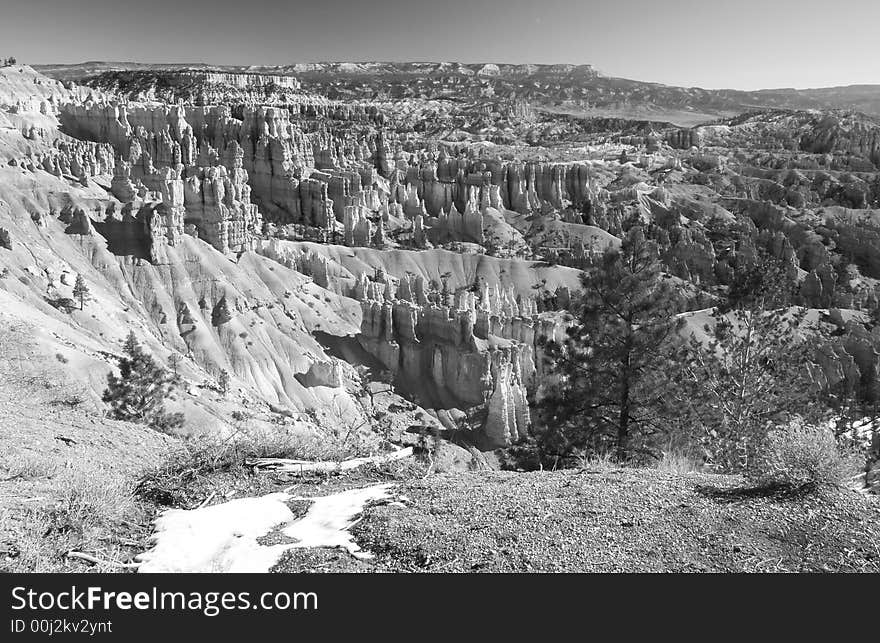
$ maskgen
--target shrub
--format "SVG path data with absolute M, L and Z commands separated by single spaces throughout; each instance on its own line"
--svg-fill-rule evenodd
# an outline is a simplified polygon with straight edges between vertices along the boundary
M 855 473 L 856 465 L 855 457 L 842 452 L 830 430 L 801 422 L 793 422 L 787 426 L 775 428 L 769 432 L 751 467 L 746 472 L 746 477 L 758 486 L 766 488 L 804 489 L 815 489 L 823 485 L 838 485 Z
M 534 428 L 534 434 L 520 440 L 511 445 L 502 451 L 501 458 L 502 468 L 513 470 L 535 471 L 540 470 L 553 470 L 579 466 L 589 458 L 583 449 L 571 448 L 558 432 L 543 431 Z
M 542 454 L 536 440 L 532 437 L 528 437 L 516 442 L 502 451 L 501 461 L 503 469 L 516 470 L 533 471 L 543 469 L 543 461 Z
M 68 314 L 77 309 L 77 303 L 72 299 L 68 298 L 48 299 L 47 297 L 46 301 L 55 308 Z M 27 285 L 28 283 L 24 277 L 20 277 L 20 280 Z
M 245 422 L 251 419 L 252 417 L 250 414 L 245 412 L 237 410 L 232 412 L 231 416 L 234 421 L 239 422 Z
M 86 401 L 84 397 L 78 394 L 72 393 L 55 399 L 50 402 L 51 405 L 56 406 L 64 406 L 72 408 L 82 405 Z

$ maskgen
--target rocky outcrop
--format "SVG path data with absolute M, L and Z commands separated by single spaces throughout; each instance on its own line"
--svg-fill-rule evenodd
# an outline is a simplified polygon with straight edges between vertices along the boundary
M 840 152 L 868 159 L 876 166 L 880 166 L 880 126 L 874 121 L 856 113 L 834 113 L 824 115 L 801 135 L 800 144 L 802 150 L 814 153 Z
M 336 388 L 342 386 L 344 382 L 339 362 L 335 360 L 328 360 L 313 362 L 306 373 L 296 375 L 297 380 L 304 386 L 309 387 L 323 386 Z
M 191 70 L 180 75 L 198 82 L 218 85 L 228 85 L 233 87 L 244 88 L 273 86 L 294 89 L 298 89 L 301 85 L 295 77 L 289 76 L 249 73 L 196 72 Z
M 373 237 L 372 224 L 368 217 L 368 212 L 365 208 L 357 206 L 346 206 L 344 213 L 344 243 L 348 246 L 369 246 Z
M 277 239 L 271 239 L 260 242 L 256 248 L 260 253 L 280 263 L 312 278 L 315 283 L 323 288 L 330 288 L 330 270 L 328 257 L 311 250 L 294 249 L 284 245 Z
M 463 214 L 459 212 L 453 203 L 448 214 L 441 211 L 440 215 L 433 221 L 431 238 L 434 243 L 441 243 L 452 240 L 459 240 L 483 243 L 483 217 L 473 201 L 469 201 Z
M 195 110 L 193 119 L 202 139 L 196 137 L 183 106 L 153 108 L 116 104 L 65 105 L 61 110 L 63 126 L 73 133 L 95 140 L 103 141 L 124 159 L 113 165 L 105 162 L 99 169 L 113 171 L 111 190 L 116 197 L 126 203 L 159 200 L 163 207 L 155 211 L 164 224 L 152 223 L 150 227 L 155 237 L 162 229 L 171 246 L 182 233 L 186 224 L 194 226 L 199 236 L 222 252 L 236 251 L 249 247 L 255 237 L 262 232 L 262 218 L 256 205 L 251 202 L 251 187 L 245 164 L 245 150 L 229 135 L 237 129 L 223 110 Z M 209 136 L 214 143 L 224 144 L 222 156 L 207 140 Z
M 211 321 L 213 326 L 217 327 L 230 322 L 234 316 L 226 297 L 224 295 L 214 307 L 211 314 Z
M 184 182 L 184 206 L 186 213 L 185 223 L 194 225 L 200 236 L 221 252 L 237 251 L 250 248 L 254 239 L 262 232 L 262 218 L 256 205 L 250 202 L 251 189 L 247 181 L 247 173 L 241 166 L 240 156 L 233 154 L 233 168 L 229 170 L 224 166 L 208 167 L 190 167 Z
M 374 281 L 362 274 L 350 294 L 362 303 L 363 320 L 358 342 L 396 375 L 400 386 L 413 388 L 413 393 L 440 408 L 479 406 L 487 411 L 479 441 L 487 448 L 503 447 L 525 435 L 530 422 L 528 398 L 536 391 L 540 359 L 536 359 L 540 336 L 556 337 L 557 322 L 538 316 L 536 302 L 514 298 L 513 290 L 486 286 L 478 293 L 463 291 L 450 296 L 429 292 L 422 277 L 408 277 L 396 283 L 381 273 Z
M 702 282 L 710 282 L 714 279 L 716 260 L 716 254 L 713 246 L 700 227 L 688 228 L 674 225 L 668 233 L 668 243 L 669 249 L 665 254 L 664 259 L 673 275 L 691 281 L 698 285 Z
M 494 385 L 486 405 L 487 417 L 482 429 L 489 445 L 507 446 L 527 436 L 530 424 L 529 407 L 519 362 L 514 355 L 505 351 L 496 351 L 492 354 L 491 367 L 491 375 Z
M 693 147 L 700 147 L 702 143 L 702 136 L 699 130 L 695 128 L 682 128 L 669 131 L 666 135 L 666 142 L 672 147 L 678 149 L 689 149 Z
M 149 247 L 149 260 L 155 264 L 167 263 L 167 257 L 163 249 L 167 246 L 174 246 L 179 243 L 183 234 L 183 213 L 181 208 L 170 206 L 164 203 L 149 203 L 142 207 L 138 214 L 138 218 L 143 221 L 146 229 Z
M 561 209 L 567 205 L 580 205 L 588 198 L 593 172 L 589 164 L 559 164 L 532 162 L 505 161 L 499 158 L 486 160 L 464 156 L 453 157 L 443 148 L 435 154 L 410 155 L 408 159 L 398 150 L 392 153 L 397 157 L 396 170 L 390 177 L 390 188 L 392 199 L 404 204 L 406 214 L 410 217 L 420 213 L 436 217 L 442 212 L 449 213 L 453 207 L 463 213 L 469 201 L 475 201 L 481 210 L 487 207 L 513 210 L 520 213 L 540 212 L 545 209 Z
M 222 251 L 240 249 L 261 232 L 260 218 L 278 225 L 294 224 L 325 231 L 316 238 L 333 236 L 338 224 L 346 245 L 385 245 L 388 240 L 384 230 L 377 236 L 378 223 L 400 215 L 422 221 L 412 224 L 412 243 L 415 247 L 457 241 L 483 243 L 483 216 L 488 208 L 526 213 L 541 212 L 581 204 L 595 195 L 590 164 L 553 164 L 453 156 L 443 147 L 438 152 L 406 156 L 399 140 L 380 134 L 341 139 L 323 130 L 307 133 L 291 119 L 291 110 L 270 106 L 243 106 L 236 116 L 228 106 L 149 106 L 133 103 L 92 103 L 61 107 L 63 128 L 75 135 L 109 145 L 130 167 L 115 171 L 113 194 L 123 200 L 143 198 L 143 189 L 161 191 L 168 179 L 166 167 L 186 183 L 186 224 L 195 226 L 200 236 Z
M 115 163 L 112 147 L 108 144 L 98 144 L 87 141 L 73 141 L 57 140 L 54 144 L 54 149 L 45 154 L 39 154 L 32 160 L 46 171 L 56 176 L 72 176 L 80 179 L 111 174 L 114 170 Z

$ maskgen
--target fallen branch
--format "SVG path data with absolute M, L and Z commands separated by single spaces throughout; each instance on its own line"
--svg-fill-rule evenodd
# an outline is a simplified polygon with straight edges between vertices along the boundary
M 197 509 L 201 508 L 205 506 L 216 496 L 216 492 L 212 492 L 205 500 L 196 507 Z
M 312 461 L 276 458 L 260 458 L 247 460 L 246 464 L 251 467 L 257 472 L 284 472 L 298 474 L 313 472 L 329 472 L 354 469 L 369 464 L 379 464 L 407 458 L 413 455 L 412 447 L 407 447 L 390 453 L 335 462 L 331 461 Z
M 105 565 L 123 568 L 138 568 L 142 563 L 121 563 L 100 559 L 88 554 L 71 550 L 64 555 L 68 558 L 75 558 L 80 559 L 97 564 Z

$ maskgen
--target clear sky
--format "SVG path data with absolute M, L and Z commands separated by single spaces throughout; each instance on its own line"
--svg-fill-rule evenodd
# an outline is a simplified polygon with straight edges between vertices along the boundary
M 674 85 L 747 89 L 880 83 L 880 0 L 431 0 L 149 0 L 0 0 L 0 56 L 14 55 L 24 63 L 62 63 L 101 60 L 273 65 L 315 61 L 414 60 L 477 62 L 588 63 L 610 75 Z

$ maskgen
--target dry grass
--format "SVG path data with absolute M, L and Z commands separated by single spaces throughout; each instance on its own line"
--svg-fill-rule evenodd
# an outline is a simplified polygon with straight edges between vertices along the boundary
M 606 452 L 599 454 L 592 454 L 582 456 L 579 461 L 579 468 L 583 469 L 600 470 L 607 470 L 619 468 L 621 465 L 614 458 L 612 452 Z
M 689 454 L 678 451 L 664 452 L 662 457 L 653 468 L 661 471 L 680 474 L 695 473 L 699 473 L 703 471 L 703 465 Z
M 12 454 L 4 452 L 0 459 L 0 470 L 4 471 L 0 478 L 4 481 L 9 481 L 17 479 L 30 480 L 52 477 L 58 471 L 58 464 L 52 461 L 31 452 Z
M 116 536 L 128 531 L 128 524 L 141 521 L 145 509 L 135 502 L 131 483 L 120 476 L 100 469 L 67 468 L 52 476 L 56 495 L 50 502 L 37 503 L 17 511 L 5 510 L 2 517 L 5 524 L 16 523 L 15 556 L 7 558 L 6 569 L 15 572 L 47 572 L 82 571 L 81 563 L 69 560 L 65 555 L 70 551 L 84 552 L 109 561 L 122 562 L 131 555 L 130 549 Z M 96 565 L 93 571 L 112 571 L 116 568 L 111 565 Z
M 110 571 L 116 567 L 96 565 L 65 557 L 73 549 L 108 561 L 125 562 L 144 545 L 148 535 L 149 509 L 133 497 L 133 482 L 143 469 L 161 458 L 175 441 L 143 427 L 106 419 L 90 402 L 89 389 L 62 366 L 56 354 L 43 352 L 25 324 L 7 324 L 5 318 L 0 329 L 0 354 L 12 357 L 0 360 L 0 460 L 0 570 L 18 572 Z

